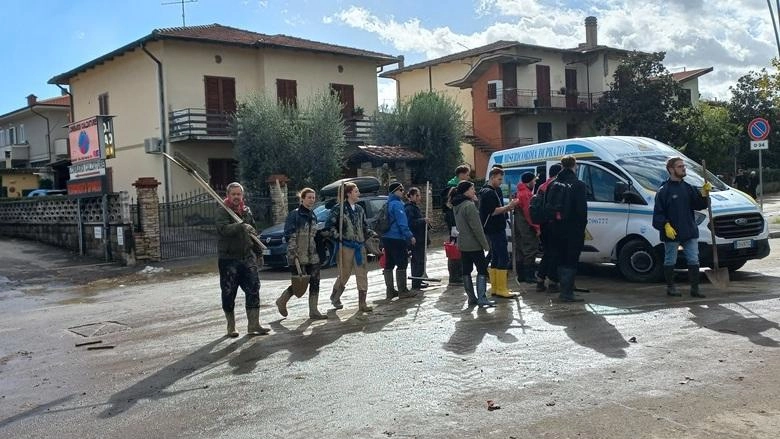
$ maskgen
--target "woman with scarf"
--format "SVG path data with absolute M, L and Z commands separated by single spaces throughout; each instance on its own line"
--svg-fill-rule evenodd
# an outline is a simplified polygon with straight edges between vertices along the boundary
M 255 224 L 251 211 L 244 203 L 244 189 L 240 183 L 234 182 L 227 185 L 227 196 L 223 202 L 242 219 L 242 223 L 236 223 L 228 212 L 220 207 L 217 213 L 215 221 L 218 235 L 218 263 L 220 279 L 222 306 L 227 322 L 227 337 L 235 337 L 239 335 L 235 328 L 235 316 L 234 312 L 235 300 L 239 286 L 244 291 L 246 298 L 245 304 L 248 321 L 247 334 L 252 335 L 265 335 L 270 331 L 259 324 L 259 296 L 260 282 L 258 272 L 258 267 L 252 235 L 256 235 Z
M 317 232 L 317 219 L 312 210 L 316 200 L 316 194 L 314 190 L 307 187 L 299 192 L 300 206 L 288 214 L 285 222 L 284 233 L 287 244 L 287 260 L 293 275 L 306 274 L 310 276 L 309 283 L 309 295 L 308 302 L 310 319 L 327 319 L 326 315 L 321 314 L 317 308 L 320 282 L 320 262 L 315 242 L 315 236 Z M 287 317 L 287 304 L 293 295 L 292 286 L 284 290 L 280 297 L 275 302 L 279 312 L 283 317 Z M 297 273 L 299 265 L 302 273 Z
M 486 295 L 488 272 L 488 261 L 484 254 L 490 247 L 484 232 L 476 204 L 477 196 L 473 183 L 469 181 L 461 181 L 451 194 L 450 203 L 453 207 L 458 235 L 457 245 L 461 253 L 461 259 L 464 288 L 468 297 L 468 306 L 495 306 L 495 302 L 488 300 Z M 473 266 L 477 267 L 477 275 L 476 294 L 471 276 Z
M 334 284 L 330 300 L 335 309 L 343 309 L 340 298 L 353 271 L 356 278 L 359 301 L 359 310 L 363 312 L 370 312 L 374 309 L 367 305 L 367 291 L 368 287 L 367 272 L 367 255 L 365 245 L 367 239 L 375 237 L 376 233 L 368 226 L 364 209 L 357 203 L 360 193 L 358 187 L 353 183 L 346 183 L 343 188 L 344 198 L 343 202 L 334 206 L 326 227 L 328 233 L 338 244 L 337 262 L 338 266 L 338 276 Z

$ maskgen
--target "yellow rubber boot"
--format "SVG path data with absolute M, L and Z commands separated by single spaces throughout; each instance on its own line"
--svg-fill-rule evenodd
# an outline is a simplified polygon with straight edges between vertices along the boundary
M 489 267 L 488 270 L 488 276 L 487 283 L 491 285 L 488 291 L 488 294 L 493 295 L 495 290 L 496 290 L 496 284 L 494 283 L 496 279 L 495 269 Z
M 510 292 L 507 285 L 508 274 L 508 270 L 502 269 L 495 269 L 496 283 L 492 284 L 494 286 L 492 295 L 505 298 L 514 298 L 516 295 Z

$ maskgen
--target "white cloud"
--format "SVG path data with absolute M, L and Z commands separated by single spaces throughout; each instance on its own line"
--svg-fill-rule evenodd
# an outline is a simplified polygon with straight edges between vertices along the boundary
M 475 8 L 477 15 L 495 17 L 487 27 L 475 33 L 459 33 L 448 26 L 427 28 L 422 20 L 415 18 L 400 22 L 393 17 L 379 17 L 363 7 L 352 6 L 322 20 L 326 23 L 337 23 L 373 33 L 405 55 L 410 62 L 417 62 L 416 58 L 431 59 L 504 39 L 555 47 L 574 47 L 584 40 L 584 17 L 591 15 L 598 17 L 598 44 L 632 50 L 667 52 L 665 64 L 671 68 L 696 68 L 713 66 L 715 72 L 700 78 L 700 90 L 705 97 L 728 98 L 728 89 L 741 75 L 768 65 L 771 58 L 777 55 L 773 31 L 766 4 L 749 0 L 689 0 L 683 2 L 656 0 L 641 2 L 633 0 L 590 0 L 574 8 L 563 6 L 561 0 L 477 0 Z

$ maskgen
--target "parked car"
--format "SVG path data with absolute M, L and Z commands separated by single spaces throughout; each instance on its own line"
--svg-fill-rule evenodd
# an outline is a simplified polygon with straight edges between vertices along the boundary
M 28 193 L 27 197 L 55 196 L 67 195 L 67 190 L 61 189 L 37 189 Z
M 373 177 L 358 177 L 339 180 L 322 188 L 319 195 L 325 199 L 315 205 L 313 212 L 317 218 L 317 230 L 322 230 L 330 217 L 332 209 L 338 201 L 336 197 L 338 188 L 342 183 L 353 182 L 358 185 L 361 194 L 357 204 L 362 206 L 366 212 L 367 220 L 371 228 L 376 221 L 379 211 L 387 201 L 387 196 L 375 194 L 380 186 L 379 181 Z M 280 223 L 260 231 L 260 240 L 267 246 L 263 257 L 264 265 L 276 268 L 283 268 L 288 266 L 287 257 L 287 243 L 284 238 L 284 223 Z M 320 258 L 323 268 L 336 265 L 335 242 L 327 238 L 320 238 L 318 233 L 318 247 L 320 251 Z

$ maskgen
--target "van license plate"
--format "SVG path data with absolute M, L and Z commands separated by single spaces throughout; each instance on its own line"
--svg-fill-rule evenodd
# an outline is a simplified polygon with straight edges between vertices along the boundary
M 266 248 L 266 249 L 263 250 L 263 255 L 266 256 L 270 256 L 271 254 L 271 250 Z
M 753 240 L 738 240 L 734 242 L 734 249 L 741 249 L 752 248 L 753 246 Z

